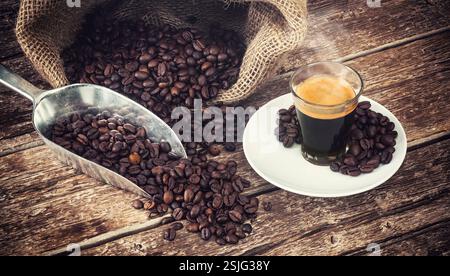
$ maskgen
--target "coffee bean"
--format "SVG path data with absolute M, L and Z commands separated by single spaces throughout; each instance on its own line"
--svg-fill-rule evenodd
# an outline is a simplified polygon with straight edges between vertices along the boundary
M 197 223 L 191 223 L 186 226 L 186 230 L 189 232 L 194 233 L 199 231 L 199 224 Z
M 184 192 L 184 202 L 189 203 L 194 199 L 194 195 L 195 195 L 192 189 L 186 189 Z
M 190 215 L 192 218 L 196 218 L 199 215 L 200 211 L 200 206 L 198 205 L 194 205 L 190 211 Z
M 362 165 L 360 168 L 360 171 L 363 173 L 369 173 L 373 171 L 375 167 L 371 165 L 367 164 L 366 165 Z
M 252 230 L 253 230 L 251 225 L 247 223 L 245 224 L 243 224 L 242 227 L 243 232 L 248 234 L 252 232 Z
M 138 80 L 142 81 L 146 80 L 149 76 L 149 73 L 144 71 L 138 71 L 134 73 L 134 77 Z
M 221 246 L 226 245 L 227 242 L 223 239 L 221 238 L 216 238 L 216 243 L 219 245 L 223 245 Z
M 241 222 L 242 218 L 242 215 L 238 212 L 234 210 L 233 210 L 229 212 L 229 217 L 232 221 L 237 223 Z
M 133 208 L 138 209 L 142 209 L 144 207 L 144 203 L 140 200 L 137 199 L 133 201 L 132 204 Z
M 381 138 L 380 142 L 384 145 L 387 146 L 393 146 L 395 144 L 395 140 L 393 136 L 389 135 L 383 135 Z
M 163 238 L 168 241 L 173 241 L 176 237 L 176 230 L 173 228 L 170 228 L 166 229 L 163 233 Z
M 171 229 L 172 228 L 177 231 L 182 229 L 184 227 L 182 223 L 178 222 L 174 223 L 171 225 Z
M 230 244 L 234 244 L 238 243 L 239 240 L 236 235 L 232 234 L 229 234 L 225 236 L 225 241 Z
M 178 221 L 183 219 L 184 215 L 184 210 L 181 208 L 178 208 L 174 209 L 174 210 L 172 214 L 173 218 Z
M 163 198 L 164 203 L 168 204 L 172 203 L 172 202 L 174 198 L 173 192 L 169 190 L 164 193 Z
M 171 217 L 166 217 L 161 220 L 161 224 L 168 224 L 173 222 L 175 220 Z
M 339 162 L 335 161 L 330 164 L 330 169 L 335 172 L 338 172 L 340 168 L 340 166 L 341 166 Z
M 358 105 L 359 108 L 365 110 L 366 110 L 370 109 L 371 105 L 369 101 L 362 101 L 364 102 L 360 102 Z
M 162 142 L 161 141 L 160 146 L 161 151 L 167 153 L 171 151 L 171 147 L 169 143 L 167 142 Z
M 350 156 L 345 157 L 343 161 L 345 165 L 350 166 L 356 166 L 357 164 L 357 160 L 354 156 L 350 155 Z
M 272 209 L 272 203 L 269 201 L 265 201 L 267 202 L 263 202 L 263 209 L 266 211 L 271 211 Z
M 202 229 L 201 232 L 201 238 L 206 241 L 210 239 L 211 237 L 211 232 L 209 228 L 206 227 Z
M 219 146 L 217 144 L 213 144 L 209 146 L 208 151 L 212 156 L 216 156 L 220 154 L 221 151 Z
M 82 44 L 77 41 L 63 53 L 64 64 L 73 68 L 67 75 L 71 82 L 77 82 L 81 79 L 87 82 L 106 86 L 135 100 L 150 110 L 171 126 L 176 122 L 171 119 L 171 110 L 179 105 L 193 108 L 194 98 L 212 99 L 216 97 L 220 89 L 229 89 L 236 81 L 239 74 L 240 61 L 245 51 L 245 46 L 233 32 L 224 31 L 215 26 L 210 38 L 200 32 L 189 28 L 178 30 L 168 26 L 157 28 L 142 25 L 138 27 L 132 23 L 118 23 L 106 22 L 104 31 L 92 23 L 92 29 L 81 36 L 84 47 L 75 48 Z M 73 131 L 68 124 L 78 120 L 71 120 L 60 128 L 54 128 L 52 136 L 62 145 L 120 174 L 140 186 L 153 198 L 143 204 L 143 208 L 151 211 L 151 216 L 163 214 L 170 208 L 174 210 L 171 217 L 164 220 L 188 219 L 191 230 L 209 229 L 210 235 L 218 235 L 225 244 L 225 223 L 231 223 L 228 217 L 229 212 L 236 212 L 246 218 L 251 217 L 249 213 L 243 215 L 246 209 L 254 215 L 257 209 L 255 202 L 238 194 L 251 185 L 249 181 L 237 180 L 237 165 L 217 164 L 206 170 L 207 159 L 206 154 L 211 144 L 204 146 L 195 144 L 195 148 L 185 148 L 190 157 L 184 159 L 179 157 L 172 151 L 169 143 L 150 140 L 143 128 L 123 118 L 102 111 L 98 114 L 91 114 L 84 120 L 82 115 L 76 124 L 76 137 L 69 136 Z M 290 127 L 288 144 L 300 142 L 300 132 Z M 223 143 L 225 151 L 233 151 L 237 148 L 234 143 Z M 173 240 L 176 234 L 166 230 L 165 239 Z M 237 238 L 244 238 L 243 231 L 235 231 L 233 235 Z M 220 145 L 216 144 L 213 155 L 220 155 Z M 291 123 L 296 122 L 295 113 L 291 113 Z M 233 218 L 237 219 L 237 215 L 232 213 Z M 210 184 L 210 180 L 218 181 Z
M 129 156 L 128 159 L 130 163 L 131 164 L 136 165 L 140 164 L 141 160 L 141 159 L 140 155 L 136 152 L 132 152 Z
M 226 144 L 225 142 L 224 149 L 229 152 L 234 152 L 236 150 L 236 146 L 235 143 L 230 142 L 227 142 Z
M 354 167 L 355 168 L 349 168 L 347 174 L 351 176 L 358 176 L 362 173 L 361 172 L 358 168 Z

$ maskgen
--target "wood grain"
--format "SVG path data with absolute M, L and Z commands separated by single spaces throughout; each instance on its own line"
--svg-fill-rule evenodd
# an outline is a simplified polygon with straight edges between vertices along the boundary
M 380 8 L 369 8 L 366 1 L 354 0 L 341 0 L 335 1 L 319 0 L 317 1 L 309 1 L 309 29 L 304 44 L 299 50 L 285 55 L 280 59 L 278 73 L 286 72 L 307 63 L 333 59 L 342 57 L 374 48 L 384 44 L 387 44 L 436 29 L 450 25 L 450 1 L 434 1 L 433 5 L 423 1 L 383 0 Z
M 449 47 L 448 32 L 434 37 L 358 59 L 350 62 L 352 66 L 356 67 L 363 72 L 367 80 L 367 94 L 384 104 L 400 119 L 406 128 L 409 142 L 436 133 L 450 131 L 449 109 L 438 109 L 433 106 L 449 93 L 447 89 L 449 78 L 444 78 L 448 73 L 449 60 L 448 53 L 443 50 Z M 82 198 L 83 208 L 77 211 L 78 216 L 68 223 L 65 215 L 57 219 L 48 227 L 46 235 L 56 235 L 61 231 L 70 231 L 71 223 L 78 222 L 89 226 L 93 217 L 92 212 L 99 206 L 110 210 L 112 221 L 104 219 L 104 224 L 109 226 L 102 231 L 97 231 L 93 228 L 83 231 L 70 234 L 70 240 L 78 242 L 105 232 L 122 228 L 134 223 L 142 222 L 143 217 L 138 215 L 123 218 L 122 213 L 128 214 L 130 208 L 128 204 L 132 196 L 125 194 L 121 198 L 121 193 L 111 188 L 96 188 L 97 182 L 88 180 L 78 183 L 78 176 L 68 174 L 63 185 L 75 185 L 83 191 L 89 191 L 86 198 Z M 6 172 L 5 175 L 11 183 L 8 189 L 3 188 L 10 193 L 21 195 L 20 200 L 25 201 L 29 198 L 40 198 L 42 194 L 23 194 L 16 183 L 22 181 L 31 175 L 36 181 L 30 184 L 21 185 L 46 185 L 48 174 L 59 178 L 61 165 L 55 161 L 43 163 L 29 161 L 22 166 L 20 176 Z M 244 153 L 240 150 L 232 154 L 224 154 L 219 158 L 237 160 L 240 164 L 240 171 L 244 176 L 252 181 L 252 192 L 257 193 L 268 191 L 274 188 L 255 174 L 247 162 Z M 286 93 L 287 77 L 270 82 L 245 104 L 258 106 L 279 95 Z M 10 239 L 19 241 L 24 239 L 33 246 L 34 252 L 49 250 L 66 245 L 66 240 L 58 242 L 55 237 L 50 247 L 45 241 L 43 233 L 36 232 L 31 236 L 26 236 L 26 229 L 22 229 L 24 234 L 17 230 L 17 237 L 10 237 Z M 40 147 L 38 151 L 31 149 L 16 153 L 9 160 L 33 158 L 35 160 L 48 159 L 49 152 Z M 10 224 L 20 225 L 25 223 L 19 215 L 9 221 Z M 99 201 L 95 203 L 90 200 L 89 196 L 99 193 L 97 189 L 102 189 Z M 3 248 L 9 252 L 18 252 L 27 253 L 15 247 L 9 248 L 9 244 Z M 404 108 L 417 105 L 423 109 L 412 112 Z M 408 63 L 412 57 L 422 65 L 414 67 Z M 420 93 L 427 87 L 433 87 L 436 93 Z M 403 57 L 397 62 L 389 61 L 392 56 L 398 56 Z M 440 84 L 435 84 L 434 77 L 441 75 Z M 65 200 L 70 201 L 72 196 L 66 192 Z M 46 204 L 42 201 L 31 201 L 35 204 Z M 111 202 L 121 202 L 120 208 Z M 5 212 L 14 207 L 5 206 Z M 437 112 L 435 116 L 429 117 L 432 112 Z M 412 55 L 422 51 L 423 55 Z M 406 99 L 410 102 L 402 103 L 402 99 Z M 50 197 L 46 205 L 54 199 Z M 423 83 L 417 82 L 416 79 L 420 79 Z M 104 200 L 110 197 L 113 201 Z M 383 62 L 383 67 L 377 65 Z M 0 159 L 3 161 L 8 155 Z M 35 169 L 42 173 L 35 173 Z M 390 85 L 386 85 L 383 79 Z M 386 73 L 387 79 L 383 77 Z M 389 93 L 383 91 L 388 89 Z
M 259 196 L 261 202 L 271 202 L 273 207 L 271 212 L 260 210 L 258 217 L 254 223 L 254 233 L 238 245 L 221 247 L 212 242 L 203 242 L 194 234 L 188 233 L 184 230 L 178 231 L 176 242 L 168 242 L 161 239 L 162 227 L 123 238 L 82 252 L 87 255 L 191 255 L 329 255 L 344 254 L 349 251 L 364 248 L 371 243 L 376 243 L 411 232 L 429 225 L 450 219 L 450 178 L 448 173 L 450 166 L 450 154 L 448 150 L 450 139 L 410 153 L 401 170 L 390 180 L 375 190 L 351 197 L 330 199 L 304 197 L 281 190 Z
M 0 255 L 19 254 L 29 254 L 46 251 L 88 238 L 123 226 L 146 221 L 148 214 L 144 211 L 131 208 L 131 202 L 136 196 L 116 189 L 108 185 L 100 183 L 60 163 L 44 145 L 35 148 L 15 153 L 1 158 L 0 167 Z
M 3 86 L 0 86 L 0 125 L 2 126 L 0 129 L 0 142 L 4 139 L 15 137 L 21 135 L 28 134 L 34 131 L 31 121 L 32 102 L 15 92 L 9 90 Z M 35 71 L 27 58 L 23 57 L 17 57 L 1 63 L 6 66 L 18 74 L 38 87 L 42 89 L 49 87 Z

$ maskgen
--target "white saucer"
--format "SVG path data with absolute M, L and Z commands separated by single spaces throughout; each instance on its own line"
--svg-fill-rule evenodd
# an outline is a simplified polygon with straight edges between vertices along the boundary
M 395 149 L 392 160 L 389 164 L 380 166 L 371 173 L 353 177 L 334 172 L 327 166 L 319 166 L 311 164 L 302 157 L 300 150 L 300 145 L 296 144 L 291 148 L 285 148 L 277 139 L 274 131 L 276 127 L 277 111 L 281 108 L 288 108 L 294 103 L 290 93 L 272 100 L 258 110 L 251 118 L 246 127 L 243 137 L 243 146 L 245 155 L 252 168 L 263 178 L 274 185 L 291 192 L 303 195 L 317 197 L 339 197 L 353 195 L 370 190 L 382 184 L 395 174 L 400 167 L 405 158 L 407 149 L 407 141 L 405 132 L 400 122 L 392 113 L 380 104 L 364 96 L 360 96 L 360 101 L 370 101 L 372 105 L 371 109 L 388 117 L 395 125 L 395 129 L 398 133 Z

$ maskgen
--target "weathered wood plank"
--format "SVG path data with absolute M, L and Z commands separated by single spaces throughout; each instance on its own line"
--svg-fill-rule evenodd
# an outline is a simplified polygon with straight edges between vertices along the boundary
M 1 47 L 0 56 L 0 62 L 10 57 L 14 57 L 23 53 L 16 39 L 15 32 L 15 27 L 17 15 L 19 8 L 19 0 L 2 0 L 0 4 L 0 43 Z
M 342 254 L 353 249 L 366 248 L 368 244 L 399 236 L 438 222 L 450 219 L 450 179 L 448 173 L 450 166 L 450 154 L 448 150 L 450 139 L 424 148 L 418 149 L 410 153 L 400 172 L 385 184 L 372 191 L 351 197 L 332 199 L 311 198 L 297 195 L 281 190 L 259 196 L 261 202 L 268 201 L 272 203 L 272 211 L 268 212 L 261 210 L 254 224 L 254 233 L 238 245 L 221 247 L 212 242 L 203 242 L 198 237 L 183 230 L 179 231 L 175 243 L 161 240 L 161 227 L 127 237 L 90 249 L 82 252 L 87 255 L 126 255 L 130 254 L 145 255 L 188 255 L 192 254 L 209 255 L 296 255 L 311 254 L 315 255 Z
M 381 255 L 386 256 L 450 256 L 450 221 L 445 221 L 447 222 L 437 224 L 407 235 L 408 237 L 401 236 L 393 242 L 391 241 L 380 243 Z M 371 254 L 367 252 L 361 252 L 361 254 Z
M 7 89 L 3 86 L 0 86 L 0 125 L 2 126 L 0 129 L 0 141 L 10 138 L 25 134 L 29 134 L 33 131 L 33 127 L 31 121 L 32 103 L 27 99 L 17 93 Z M 40 88 L 49 88 L 48 84 L 39 76 L 33 68 L 28 59 L 22 56 L 17 58 L 11 59 L 2 63 L 13 71 L 16 72 L 24 78 Z
M 422 33 L 450 25 L 450 3 L 446 1 L 435 1 L 434 6 L 424 1 L 403 1 L 399 0 L 383 1 L 380 8 L 370 8 L 366 1 L 352 0 L 341 0 L 337 1 L 309 1 L 309 29 L 303 47 L 293 53 L 289 53 L 280 59 L 279 73 L 289 71 L 303 64 L 319 61 L 333 59 L 353 54 L 410 37 Z
M 444 78 L 448 72 L 449 61 L 448 54 L 442 50 L 449 46 L 448 33 L 386 51 L 352 61 L 352 65 L 363 71 L 368 83 L 367 94 L 385 104 L 399 117 L 406 128 L 409 142 L 418 139 L 422 139 L 432 134 L 450 131 L 450 121 L 446 108 L 438 110 L 436 116 L 429 117 L 428 114 L 435 112 L 435 103 L 442 100 L 448 93 L 449 78 Z M 85 202 L 82 209 L 77 211 L 78 216 L 78 223 L 85 223 L 89 226 L 89 221 L 92 217 L 92 211 L 99 207 L 108 208 L 115 219 L 105 231 L 119 229 L 136 222 L 143 222 L 139 216 L 130 216 L 125 219 L 119 213 L 127 213 L 130 208 L 128 204 L 132 196 L 124 195 L 122 199 L 119 192 L 109 187 L 98 195 L 102 198 L 115 198 L 111 201 L 100 199 L 98 203 L 91 202 L 89 197 L 81 198 Z M 28 186 L 44 185 L 48 179 L 44 177 L 43 173 L 35 175 L 34 170 L 38 170 L 56 178 L 60 173 L 60 164 L 55 161 L 45 163 L 44 165 L 30 161 L 22 166 L 22 171 L 16 174 L 4 173 L 11 185 L 9 189 L 4 188 L 5 192 L 21 195 L 20 199 L 25 202 L 29 198 L 39 199 L 42 195 L 38 193 L 24 194 L 19 188 L 23 185 L 14 185 L 32 175 L 35 181 Z M 248 164 L 243 153 L 239 151 L 232 154 L 224 154 L 219 158 L 237 160 L 240 164 L 239 172 L 252 181 L 252 192 L 266 191 L 273 188 L 253 172 Z M 287 79 L 282 78 L 268 84 L 245 103 L 258 106 L 279 95 L 286 93 Z M 43 233 L 37 232 L 31 237 L 18 234 L 17 238 L 9 237 L 18 240 L 26 240 L 35 247 L 33 252 L 40 252 L 51 249 L 44 242 Z M 21 158 L 48 159 L 48 151 L 31 149 L 15 154 L 10 160 Z M 70 236 L 71 241 L 78 242 L 104 232 L 91 230 L 83 232 L 78 232 Z M 70 228 L 64 216 L 60 221 L 55 221 L 47 231 L 46 235 L 51 235 L 55 232 Z M 83 191 L 98 193 L 95 180 L 89 182 L 86 178 L 85 182 L 78 183 L 78 188 Z M 409 111 L 400 103 L 406 97 L 410 102 L 405 106 L 420 106 L 422 110 Z M 403 57 L 396 62 L 385 62 L 383 67 L 377 67 L 377 65 L 392 56 Z M 77 177 L 69 174 L 66 180 L 66 186 L 78 182 Z M 23 216 L 17 216 L 15 221 L 9 221 L 16 224 L 19 230 Z M 421 93 L 426 87 L 433 87 L 436 93 Z M 51 204 L 53 198 L 49 197 L 47 203 L 40 201 L 31 201 L 35 204 Z M 409 65 L 409 60 L 417 60 L 420 66 L 414 67 Z M 385 73 L 389 74 L 386 80 L 390 85 L 386 87 L 382 81 Z M 440 85 L 434 83 L 435 77 L 441 75 Z M 121 202 L 121 208 L 112 205 L 111 202 Z M 72 196 L 67 192 L 65 200 L 70 201 Z M 8 249 L 9 245 L 4 249 L 14 253 L 17 248 Z M 57 244 L 56 239 L 52 246 L 59 247 L 66 244 Z M 408 77 L 396 77 L 395 72 Z M 423 56 L 418 56 L 413 53 L 423 52 Z M 13 207 L 5 206 L 5 212 Z M 1 163 L 8 156 L 0 158 Z M 368 68 L 373 68 L 369 75 Z M 415 80 L 420 79 L 423 83 L 419 83 Z M 408 92 L 416 97 L 408 96 Z M 377 95 L 383 92 L 382 97 Z
M 36 131 L 15 137 L 7 139 L 2 140 L 0 144 L 0 157 L 16 152 L 22 150 L 42 145 L 45 143 L 40 139 L 39 140 L 39 136 Z
M 0 231 L 0 255 L 19 254 L 31 254 L 67 245 L 74 242 L 127 225 L 147 221 L 147 212 L 134 210 L 129 203 L 135 198 L 135 196 L 100 183 L 58 162 L 49 150 L 44 145 L 35 148 L 9 155 L 2 158 L 0 164 Z

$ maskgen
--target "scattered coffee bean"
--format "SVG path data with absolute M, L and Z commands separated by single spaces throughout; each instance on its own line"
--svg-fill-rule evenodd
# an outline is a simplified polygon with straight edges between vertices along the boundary
M 268 212 L 272 210 L 272 203 L 270 201 L 266 201 L 264 202 L 263 203 L 263 208 L 266 212 L 267 210 Z
M 168 241 L 173 241 L 176 237 L 176 230 L 173 228 L 171 227 L 169 228 L 165 230 L 164 230 L 163 234 L 163 238 Z
M 212 156 L 216 156 L 220 154 L 221 151 L 219 146 L 217 144 L 213 144 L 209 146 L 208 151 Z
M 179 222 L 175 222 L 177 223 L 174 223 L 170 226 L 177 231 L 182 229 L 183 228 L 183 224 Z
M 138 209 L 142 209 L 144 207 L 144 203 L 140 200 L 137 199 L 133 201 L 132 204 L 133 208 Z

